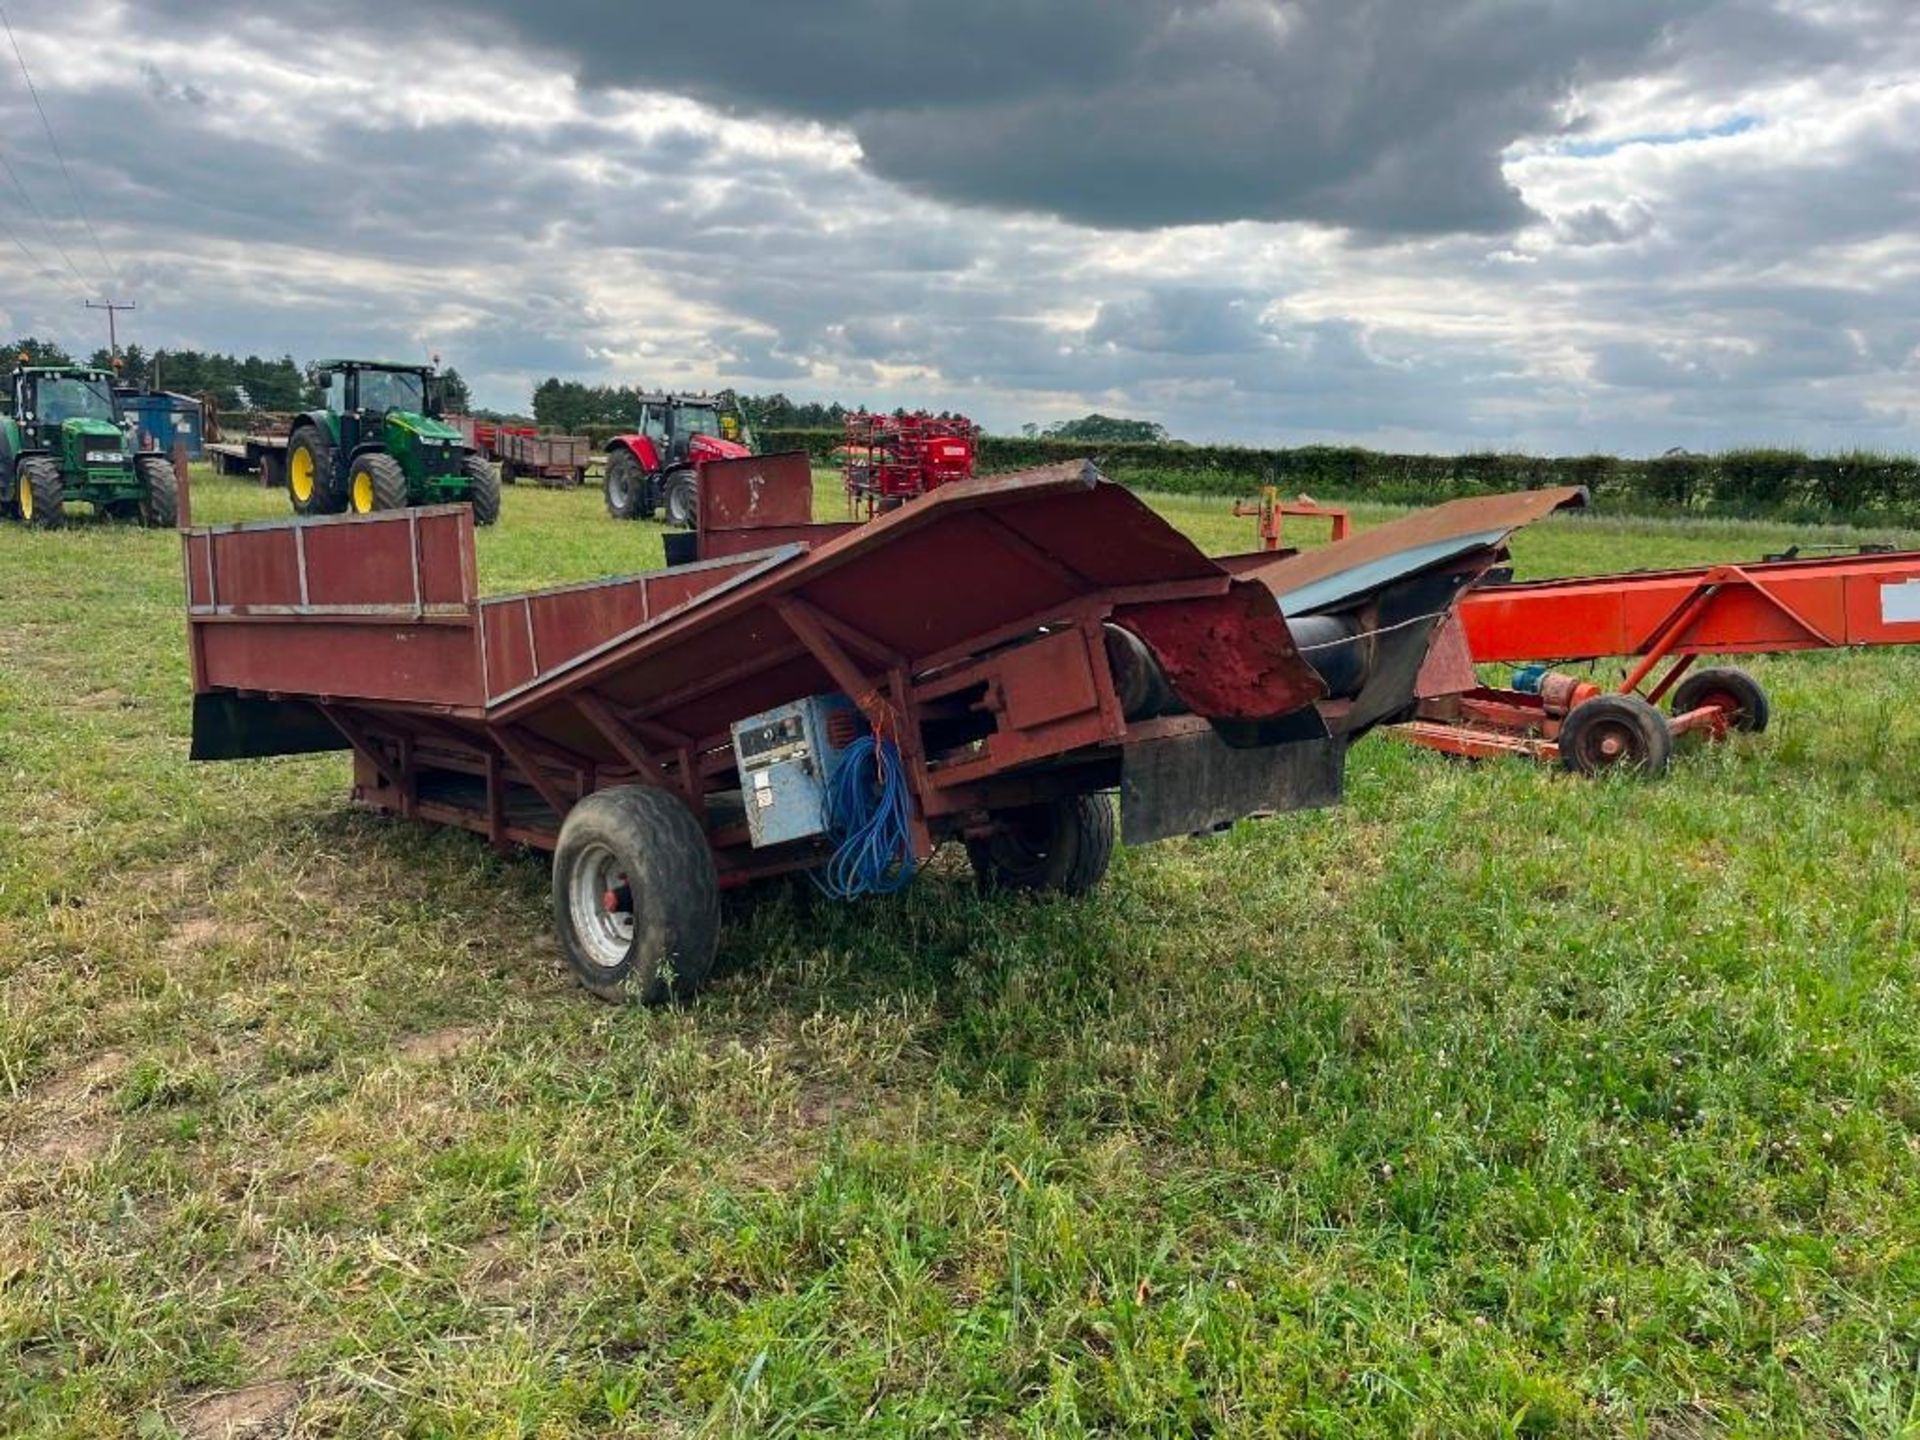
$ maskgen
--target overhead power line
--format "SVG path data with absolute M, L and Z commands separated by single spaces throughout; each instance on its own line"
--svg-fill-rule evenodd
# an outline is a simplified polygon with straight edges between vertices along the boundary
M 21 253 L 33 270 L 49 279 L 57 281 L 61 279 L 57 272 L 43 262 L 30 250 L 22 239 L 4 219 L 0 217 L 0 229 Z
M 0 149 L 0 170 L 4 170 L 26 209 L 38 221 L 47 240 L 79 284 L 84 293 L 92 288 L 59 240 L 46 216 L 33 200 L 3 149 Z
M 4 28 L 14 52 L 29 94 L 42 122 L 49 144 L 64 177 L 76 211 L 94 245 L 114 289 L 119 289 L 119 276 L 101 242 L 81 199 L 80 193 L 55 136 L 53 128 L 33 82 L 22 50 L 19 45 L 4 7 L 0 7 L 0 28 Z

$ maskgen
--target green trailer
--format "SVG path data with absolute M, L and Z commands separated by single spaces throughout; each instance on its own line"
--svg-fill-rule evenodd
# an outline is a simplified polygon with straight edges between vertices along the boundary
M 0 417 L 0 513 L 40 529 L 63 525 L 68 504 L 84 501 L 107 516 L 139 520 L 148 526 L 171 527 L 177 520 L 177 489 L 173 468 L 165 456 L 137 451 L 110 372 L 86 366 L 22 366 L 13 373 L 8 413 Z
M 469 446 L 460 432 L 443 421 L 437 376 L 431 367 L 378 361 L 328 360 L 315 367 L 326 388 L 326 406 L 297 415 L 291 427 L 286 449 L 286 481 L 291 506 L 297 514 L 370 513 L 413 505 L 470 503 L 476 524 L 493 524 L 500 512 L 501 482 L 492 464 Z

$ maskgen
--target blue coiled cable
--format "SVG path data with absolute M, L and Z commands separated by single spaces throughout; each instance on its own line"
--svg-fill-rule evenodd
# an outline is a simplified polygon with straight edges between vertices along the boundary
M 812 877 L 822 892 L 839 899 L 897 892 L 911 880 L 915 867 L 909 827 L 909 794 L 897 744 L 863 735 L 845 746 L 829 775 L 826 793 L 827 834 L 836 846 L 829 862 Z

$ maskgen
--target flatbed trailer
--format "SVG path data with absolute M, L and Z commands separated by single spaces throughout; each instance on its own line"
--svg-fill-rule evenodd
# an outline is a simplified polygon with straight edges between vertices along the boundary
M 1590 774 L 1624 762 L 1657 772 L 1667 765 L 1674 736 L 1696 732 L 1714 737 L 1766 728 L 1772 708 L 1763 688 L 1744 669 L 1694 666 L 1701 657 L 1920 643 L 1920 552 L 1869 549 L 1856 553 L 1804 556 L 1794 552 L 1762 561 L 1527 582 L 1484 583 L 1461 600 L 1453 643 L 1475 662 L 1520 665 L 1515 685 L 1428 689 L 1403 737 L 1432 749 L 1472 757 L 1521 754 Z M 1616 658 L 1632 661 L 1613 686 L 1546 667 Z
M 262 488 L 282 489 L 286 483 L 286 460 L 289 441 L 287 434 L 247 434 L 239 440 L 207 443 L 203 448 L 216 473 L 224 476 L 257 475 Z
M 468 506 L 189 529 L 184 542 L 198 761 L 351 749 L 354 799 L 363 805 L 553 853 L 553 909 L 563 951 L 587 989 L 605 998 L 661 999 L 697 985 L 714 958 L 718 890 L 782 872 L 813 870 L 843 891 L 892 888 L 943 841 L 962 841 L 984 884 L 1080 893 L 1099 881 L 1114 843 L 1113 791 L 1127 844 L 1211 831 L 1242 817 L 1337 802 L 1349 740 L 1408 707 L 1434 631 L 1458 595 L 1500 556 L 1508 529 L 1580 497 L 1574 490 L 1463 503 L 1351 540 L 1350 564 L 1322 552 L 1210 559 L 1133 495 L 1080 463 L 954 484 L 865 524 L 814 525 L 800 501 L 813 487 L 805 456 L 750 457 L 708 465 L 701 509 L 738 549 L 658 571 L 516 595 L 480 596 Z

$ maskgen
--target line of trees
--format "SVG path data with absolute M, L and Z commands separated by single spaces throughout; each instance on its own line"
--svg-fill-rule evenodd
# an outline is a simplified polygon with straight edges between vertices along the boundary
M 619 427 L 633 424 L 642 393 L 650 393 L 646 387 L 591 385 L 550 376 L 535 388 L 532 398 L 533 419 L 542 427 L 575 433 L 593 427 Z M 717 399 L 738 409 L 756 434 L 771 430 L 840 430 L 847 415 L 863 411 L 866 407 L 838 402 L 796 401 L 781 392 L 765 395 L 744 394 L 729 389 L 718 392 Z M 1140 442 L 1166 439 L 1165 428 L 1150 422 L 1091 415 L 1081 421 L 1061 422 L 1043 432 L 1049 438 Z M 953 418 L 954 412 L 943 410 L 940 418 Z M 1029 425 L 1028 434 L 1042 433 Z

